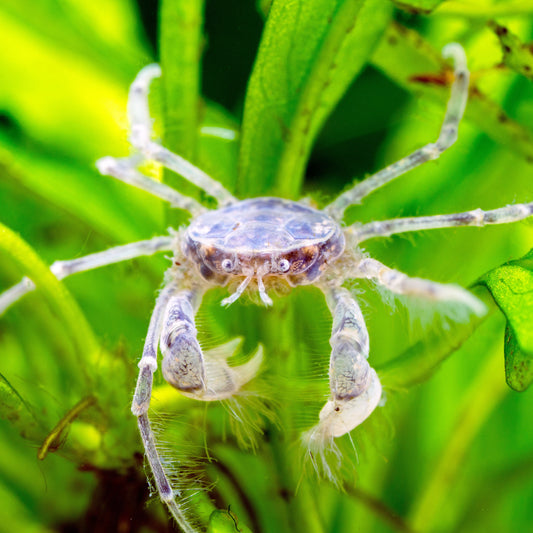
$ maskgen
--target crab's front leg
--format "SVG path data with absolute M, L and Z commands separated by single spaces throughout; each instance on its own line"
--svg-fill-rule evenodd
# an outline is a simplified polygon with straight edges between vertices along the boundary
M 262 350 L 258 349 L 255 355 L 245 364 L 231 368 L 226 361 L 231 355 L 238 342 L 230 341 L 227 345 L 204 353 L 199 344 L 194 320 L 194 316 L 201 302 L 203 291 L 195 287 L 179 291 L 169 299 L 164 319 L 160 345 L 163 356 L 162 371 L 166 381 L 189 397 L 205 401 L 224 400 L 239 392 L 241 388 L 257 374 L 262 360 Z
M 382 389 L 379 379 L 374 369 L 368 364 L 369 340 L 367 329 L 359 306 L 348 290 L 344 288 L 325 288 L 326 300 L 333 316 L 333 324 L 330 342 L 332 348 L 329 373 L 331 397 L 321 411 L 319 417 L 319 423 L 310 431 L 310 437 L 314 440 L 322 442 L 348 433 L 365 420 L 373 411 L 381 400 Z
M 157 368 L 157 350 L 159 345 L 163 354 L 162 370 L 166 381 L 188 396 L 205 401 L 225 399 L 238 392 L 242 386 L 257 374 L 262 360 L 262 350 L 258 349 L 256 353 L 246 364 L 236 367 L 229 367 L 226 361 L 240 341 L 231 341 L 217 350 L 213 350 L 203 353 L 197 339 L 197 333 L 194 321 L 194 315 L 201 301 L 203 292 L 196 288 L 183 288 L 175 280 L 161 291 L 151 318 L 142 357 L 139 363 L 139 375 L 132 405 L 132 412 L 138 419 L 138 424 L 147 459 L 160 497 L 185 533 L 196 533 L 197 529 L 191 525 L 181 503 L 176 499 L 177 491 L 173 489 L 160 457 L 148 415 L 153 383 L 153 375 Z

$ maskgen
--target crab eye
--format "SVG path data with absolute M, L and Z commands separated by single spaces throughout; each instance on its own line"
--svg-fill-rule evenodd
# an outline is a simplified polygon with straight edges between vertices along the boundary
M 233 270 L 234 266 L 233 262 L 229 259 L 225 259 L 221 262 L 221 266 L 223 270 L 227 272 L 231 272 Z
M 290 262 L 286 259 L 281 259 L 278 264 L 278 267 L 281 272 L 287 272 L 290 268 Z

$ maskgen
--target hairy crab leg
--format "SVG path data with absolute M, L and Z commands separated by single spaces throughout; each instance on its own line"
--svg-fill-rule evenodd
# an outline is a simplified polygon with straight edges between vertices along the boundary
M 176 290 L 175 285 L 170 285 L 161 291 L 152 314 L 142 356 L 139 365 L 139 375 L 131 409 L 132 413 L 136 416 L 147 460 L 153 474 L 157 490 L 161 499 L 168 507 L 171 513 L 185 533 L 196 533 L 196 529 L 190 524 L 183 511 L 175 499 L 176 495 L 164 470 L 156 445 L 155 439 L 147 413 L 150 403 L 154 373 L 157 368 L 157 351 L 160 333 L 162 329 L 165 310 L 171 297 Z
M 388 237 L 394 234 L 423 230 L 467 226 L 474 226 L 479 227 L 487 225 L 506 224 L 522 220 L 533 215 L 533 203 L 511 205 L 497 209 L 485 211 L 478 209 L 466 212 L 453 214 L 402 218 L 371 222 L 358 227 L 354 225 L 345 230 L 353 235 L 357 244 L 366 240 L 381 237 Z
M 397 294 L 422 297 L 429 300 L 444 301 L 450 301 L 462 303 L 467 306 L 480 316 L 486 313 L 486 309 L 482 302 L 466 290 L 458 285 L 448 284 L 443 284 L 420 278 L 412 278 L 397 270 L 388 267 L 375 259 L 369 258 L 364 258 L 357 266 L 354 272 L 354 277 L 371 279 L 391 291 Z
M 308 432 L 309 444 L 323 447 L 334 438 L 346 434 L 362 423 L 375 409 L 381 398 L 382 388 L 377 374 L 367 361 L 369 353 L 369 338 L 364 319 L 359 306 L 349 291 L 344 288 L 325 288 L 326 300 L 333 317 L 333 323 L 330 344 L 332 348 L 329 371 L 331 396 L 321 411 L 319 423 Z
M 151 82 L 162 75 L 160 66 L 156 64 L 151 64 L 141 69 L 130 88 L 128 100 L 128 112 L 131 128 L 130 140 L 131 144 L 148 158 L 156 161 L 185 178 L 208 193 L 218 201 L 220 207 L 231 204 L 237 201 L 227 189 L 200 169 L 182 157 L 171 152 L 158 143 L 153 141 L 152 121 L 149 110 L 148 94 Z
M 464 113 L 468 95 L 469 75 L 465 53 L 462 47 L 456 43 L 452 43 L 443 48 L 443 56 L 453 58 L 455 65 L 455 80 L 452 86 L 451 93 L 446 112 L 437 142 L 428 144 L 366 179 L 340 195 L 324 209 L 329 215 L 338 220 L 342 219 L 345 209 L 351 205 L 360 203 L 362 199 L 392 180 L 427 161 L 439 158 L 442 153 L 453 145 L 457 138 L 459 124 Z
M 150 239 L 136 242 L 114 247 L 107 250 L 70 260 L 54 262 L 50 268 L 51 272 L 60 280 L 77 273 L 124 261 L 144 255 L 152 255 L 158 252 L 167 250 L 172 250 L 175 238 L 171 236 L 161 236 Z M 22 281 L 12 287 L 0 295 L 0 315 L 9 307 L 25 295 L 36 288 L 35 284 L 29 278 L 25 277 Z
M 230 367 L 225 360 L 233 354 L 225 353 L 215 355 L 203 352 L 198 342 L 194 316 L 200 304 L 203 292 L 194 288 L 181 290 L 177 292 L 169 299 L 163 322 L 163 326 L 161 334 L 161 350 L 163 354 L 162 372 L 166 381 L 179 390 L 185 395 L 198 400 L 213 401 L 226 399 L 237 393 L 245 383 L 254 377 L 259 368 L 262 356 L 261 350 L 248 363 L 235 367 Z

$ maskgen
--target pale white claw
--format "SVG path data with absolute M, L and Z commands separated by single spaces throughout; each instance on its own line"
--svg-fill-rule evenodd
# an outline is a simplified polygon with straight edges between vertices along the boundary
M 351 431 L 366 420 L 379 404 L 382 396 L 382 387 L 379 379 L 374 369 L 370 368 L 370 383 L 368 389 L 360 395 L 346 402 L 330 399 L 322 409 L 319 416 L 319 423 L 311 431 L 309 436 L 314 440 L 326 441 L 343 435 Z
M 206 382 L 206 387 L 204 391 L 191 393 L 180 391 L 186 396 L 205 401 L 215 401 L 227 399 L 236 394 L 250 381 L 258 375 L 263 359 L 263 347 L 260 343 L 256 348 L 255 352 L 247 362 L 238 366 L 230 366 L 226 361 L 238 352 L 243 341 L 242 337 L 238 337 L 212 349 L 204 351 L 204 363 Z

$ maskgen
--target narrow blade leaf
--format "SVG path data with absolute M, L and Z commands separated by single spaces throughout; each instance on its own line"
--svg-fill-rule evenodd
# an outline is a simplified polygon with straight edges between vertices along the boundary
M 281 196 L 294 197 L 298 195 L 310 149 L 321 126 L 352 80 L 361 70 L 390 18 L 391 4 L 383 0 L 309 0 L 296 2 L 281 0 L 272 5 L 264 31 L 257 58 L 249 83 L 245 105 L 240 158 L 239 195 L 257 195 L 273 189 Z

